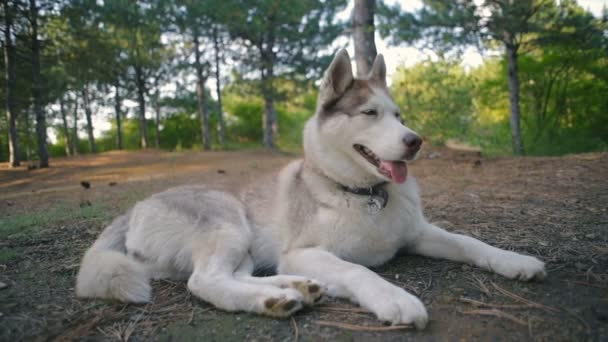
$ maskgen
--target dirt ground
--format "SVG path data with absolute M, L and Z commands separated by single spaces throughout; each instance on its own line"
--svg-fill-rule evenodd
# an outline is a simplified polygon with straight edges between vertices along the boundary
M 428 218 L 449 230 L 469 234 L 497 246 L 536 256 L 547 262 L 548 278 L 543 282 L 524 283 L 510 280 L 466 265 L 414 256 L 400 256 L 375 270 L 390 281 L 421 297 L 429 310 L 430 322 L 424 332 L 406 328 L 398 330 L 384 326 L 362 309 L 343 301 L 328 300 L 320 306 L 304 310 L 286 321 L 249 314 L 222 312 L 191 296 L 183 283 L 155 281 L 153 303 L 146 305 L 128 305 L 100 300 L 82 300 L 74 297 L 74 282 L 79 260 L 86 249 L 111 219 L 145 196 L 178 184 L 205 183 L 229 190 L 234 190 L 264 173 L 279 167 L 298 156 L 258 151 L 238 152 L 119 152 L 52 160 L 53 168 L 41 170 L 10 169 L 0 163 L 0 340 L 84 340 L 237 341 L 245 340 L 268 341 L 364 341 L 373 340 L 473 341 L 478 340 L 607 341 L 608 334 L 608 154 L 589 154 L 552 158 L 484 158 L 473 154 L 433 148 L 424 152 L 422 158 L 412 165 L 411 172 L 418 178 Z

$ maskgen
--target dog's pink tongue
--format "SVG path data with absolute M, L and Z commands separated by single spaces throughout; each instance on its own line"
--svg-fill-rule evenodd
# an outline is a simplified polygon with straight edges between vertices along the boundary
M 397 183 L 405 183 L 407 176 L 407 164 L 403 161 L 386 161 L 382 160 L 379 166 L 379 169 L 391 177 L 392 180 Z

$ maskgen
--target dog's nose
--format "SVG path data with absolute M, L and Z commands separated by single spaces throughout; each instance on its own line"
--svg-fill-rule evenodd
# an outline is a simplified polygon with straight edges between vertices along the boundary
M 410 149 L 416 150 L 419 149 L 422 144 L 422 139 L 417 135 L 413 133 L 407 133 L 403 139 L 404 144 Z

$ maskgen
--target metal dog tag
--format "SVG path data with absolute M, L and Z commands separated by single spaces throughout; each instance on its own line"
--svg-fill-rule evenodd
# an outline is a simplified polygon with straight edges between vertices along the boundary
M 367 209 L 369 214 L 371 215 L 375 215 L 380 212 L 380 211 L 383 207 L 381 198 L 375 196 L 371 196 L 368 198 L 367 205 Z

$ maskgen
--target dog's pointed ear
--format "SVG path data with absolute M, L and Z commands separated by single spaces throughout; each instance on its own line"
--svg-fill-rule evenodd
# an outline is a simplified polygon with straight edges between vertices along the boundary
M 321 83 L 319 95 L 319 100 L 322 105 L 326 105 L 342 96 L 354 80 L 350 58 L 348 53 L 345 49 L 341 49 L 336 55 L 324 75 L 324 77 Z
M 369 80 L 374 80 L 386 85 L 386 65 L 382 54 L 378 54 L 376 57 L 368 76 Z

